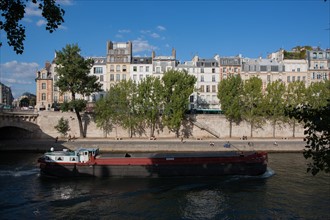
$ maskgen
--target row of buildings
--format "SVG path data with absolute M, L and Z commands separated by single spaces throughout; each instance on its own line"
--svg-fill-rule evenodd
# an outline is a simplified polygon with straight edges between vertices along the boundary
M 96 57 L 90 57 L 94 60 L 94 64 L 90 71 L 90 75 L 96 75 L 102 85 L 103 92 L 84 98 L 92 102 L 96 100 L 106 92 L 114 84 L 122 80 L 126 80 L 130 79 L 138 83 L 148 76 L 154 76 L 161 77 L 166 71 L 173 70 L 184 70 L 198 79 L 195 86 L 196 90 L 190 97 L 190 109 L 208 109 L 219 110 L 220 106 L 219 101 L 217 97 L 218 83 L 230 75 L 240 75 L 243 80 L 246 80 L 253 76 L 258 76 L 263 81 L 263 89 L 266 89 L 268 83 L 279 80 L 286 84 L 296 81 L 304 81 L 307 87 L 313 82 L 330 79 L 330 49 L 324 50 L 317 48 L 306 51 L 303 59 L 287 59 L 283 49 L 273 53 L 269 54 L 267 58 L 246 58 L 241 56 L 223 57 L 217 55 L 211 58 L 202 58 L 198 56 L 194 56 L 191 61 L 179 62 L 176 56 L 176 50 L 172 48 L 172 53 L 167 56 L 157 56 L 153 50 L 150 57 L 133 57 L 133 42 L 116 42 L 108 41 L 106 47 L 106 56 Z M 54 85 L 58 78 L 55 70 L 56 64 L 53 62 L 46 62 L 45 67 L 37 72 L 36 83 L 36 95 L 37 97 L 36 108 L 41 110 L 54 108 L 54 103 L 60 103 L 70 100 L 70 96 L 66 94 L 61 95 L 59 89 Z M 290 53 L 299 53 L 302 51 L 297 50 Z
M 3 109 L 10 108 L 14 99 L 12 93 L 11 88 L 0 82 L 0 112 L 2 108 Z

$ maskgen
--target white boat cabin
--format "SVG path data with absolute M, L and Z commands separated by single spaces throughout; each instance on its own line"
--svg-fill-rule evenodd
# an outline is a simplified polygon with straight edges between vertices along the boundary
M 85 163 L 91 160 L 92 156 L 94 159 L 99 153 L 99 148 L 81 148 L 79 149 L 74 151 L 70 151 L 66 149 L 63 149 L 63 151 L 54 151 L 52 147 L 50 151 L 51 152 L 46 152 L 44 155 L 45 161 L 48 162 L 67 163 Z

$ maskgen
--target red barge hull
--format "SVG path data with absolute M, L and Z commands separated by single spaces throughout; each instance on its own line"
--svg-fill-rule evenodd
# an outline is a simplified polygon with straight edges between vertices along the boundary
M 63 162 L 47 161 L 45 157 L 39 159 L 41 175 L 57 177 L 79 177 L 83 176 L 106 177 L 168 177 L 203 176 L 243 175 L 251 175 L 249 176 L 261 175 L 267 171 L 267 153 L 263 152 L 197 152 L 195 153 L 163 153 L 151 154 L 145 153 L 123 154 L 111 154 L 107 156 L 96 156 L 85 162 L 69 163 Z

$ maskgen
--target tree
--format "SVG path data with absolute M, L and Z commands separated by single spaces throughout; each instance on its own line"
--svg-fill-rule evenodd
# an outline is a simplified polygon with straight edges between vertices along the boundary
M 239 75 L 237 76 L 231 76 L 221 81 L 218 86 L 218 93 L 217 95 L 220 101 L 221 105 L 221 110 L 223 110 L 225 115 L 227 119 L 230 123 L 230 133 L 229 135 L 231 138 L 232 134 L 232 124 L 234 121 L 237 125 L 242 119 L 242 113 L 241 98 L 242 94 L 243 84 L 241 77 Z
M 254 127 L 256 127 L 260 126 L 263 122 L 263 117 L 262 119 L 263 114 L 262 103 L 262 82 L 260 78 L 256 77 L 252 77 L 244 82 L 243 87 L 243 95 L 241 100 L 243 109 L 242 113 L 243 119 L 244 119 L 250 123 L 251 127 L 250 133 L 250 137 L 253 137 L 253 131 Z
M 324 80 L 326 81 L 315 82 L 310 85 L 307 89 L 306 94 L 306 101 L 312 108 L 316 109 L 321 108 L 327 105 L 329 97 L 330 97 L 330 81 L 328 80 Z
M 90 69 L 92 67 L 93 61 L 92 59 L 84 59 L 80 54 L 80 48 L 76 45 L 65 45 L 67 46 L 60 51 L 56 52 L 56 57 L 55 61 L 57 65 L 56 70 L 58 77 L 58 81 L 54 84 L 60 88 L 61 93 L 69 92 L 71 95 L 71 101 L 63 104 L 60 108 L 64 111 L 67 111 L 73 109 L 75 112 L 78 120 L 80 132 L 80 137 L 85 137 L 82 124 L 82 120 L 80 112 L 86 109 L 86 101 L 80 99 L 76 99 L 76 95 L 79 94 L 83 96 L 88 96 L 95 92 L 101 91 L 101 84 L 97 82 L 98 78 L 94 76 L 89 75 Z
M 1 0 L 0 5 L 1 18 L 0 23 L 0 30 L 4 30 L 7 35 L 7 42 L 9 46 L 12 46 L 14 51 L 18 54 L 22 54 L 24 50 L 24 41 L 26 36 L 25 33 L 25 26 L 19 23 L 24 18 L 25 14 L 26 2 L 31 2 L 34 4 L 38 5 L 38 9 L 42 11 L 42 16 L 47 20 L 46 29 L 51 33 L 57 29 L 64 21 L 63 17 L 65 12 L 60 6 L 55 0 L 7 0 Z M 2 46 L 2 42 L 0 40 L 0 47 Z
M 295 108 L 304 104 L 305 104 L 306 96 L 306 90 L 305 83 L 302 81 L 294 81 L 296 82 L 291 82 L 287 87 L 285 97 L 285 102 L 286 110 L 292 111 Z M 292 137 L 295 137 L 295 129 L 296 121 L 298 121 L 294 118 L 291 118 L 290 123 L 291 123 L 293 128 L 293 132 Z
M 163 104 L 162 94 L 163 88 L 161 80 L 157 77 L 148 77 L 142 80 L 138 86 L 138 91 L 137 102 L 139 106 L 139 115 L 143 116 L 143 119 L 150 128 L 150 136 L 153 137 L 157 124 L 160 125 L 161 111 Z
M 308 164 L 307 172 L 310 172 L 314 175 L 321 171 L 328 173 L 330 172 L 330 113 L 330 97 L 328 97 L 327 105 L 319 108 L 316 108 L 309 105 L 298 106 L 293 110 L 288 112 L 288 116 L 296 118 L 300 122 L 304 122 L 304 125 L 307 144 L 303 153 L 304 157 L 307 159 L 313 159 Z
M 276 125 L 278 121 L 284 121 L 284 115 L 285 117 L 284 110 L 284 102 L 285 86 L 283 82 L 279 81 L 275 81 L 268 84 L 266 89 L 266 93 L 263 100 L 264 104 L 263 106 L 266 118 L 272 123 L 273 127 L 273 137 L 275 138 Z
M 53 127 L 58 131 L 58 132 L 64 136 L 66 136 L 68 131 L 70 130 L 69 123 L 68 119 L 64 119 L 62 116 L 59 120 L 57 125 Z
M 188 74 L 186 71 L 181 71 L 172 70 L 165 72 L 162 79 L 164 87 L 163 98 L 164 96 L 164 109 L 162 117 L 163 122 L 168 128 L 176 133 L 177 137 L 179 136 L 179 130 L 181 126 L 183 120 L 185 116 L 185 113 L 189 104 L 189 100 L 188 99 L 194 89 L 194 85 L 197 79 L 193 76 Z
M 143 116 L 139 114 L 137 100 L 137 85 L 131 80 L 126 81 L 122 81 L 119 83 L 112 86 L 104 98 L 98 101 L 97 101 L 95 110 L 97 126 L 102 127 L 111 127 L 114 125 L 119 125 L 126 129 L 129 129 L 130 137 L 132 137 L 134 133 L 140 126 Z

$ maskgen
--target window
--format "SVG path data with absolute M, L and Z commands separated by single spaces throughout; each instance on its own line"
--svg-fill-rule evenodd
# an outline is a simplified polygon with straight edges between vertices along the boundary
M 139 72 L 143 72 L 143 66 L 139 66 Z
M 215 73 L 215 68 L 212 68 L 212 73 Z
M 260 66 L 260 71 L 267 71 L 267 66 Z
M 54 98 L 54 102 L 58 102 L 58 98 L 55 94 Z
M 46 93 L 42 93 L 42 99 L 43 101 L 46 100 Z
M 271 71 L 276 72 L 280 71 L 279 70 L 279 66 L 271 66 Z
M 133 72 L 137 72 L 137 66 L 133 66 Z
M 122 69 L 123 67 L 122 71 L 125 72 L 127 71 L 127 69 L 126 65 L 123 65 Z
M 192 94 L 190 97 L 190 102 L 193 103 L 194 101 L 194 96 Z
M 136 81 L 137 79 L 137 75 L 135 73 L 133 76 L 133 81 Z
M 94 74 L 97 73 L 95 74 L 99 74 L 103 73 L 103 68 L 101 67 L 94 67 Z
M 43 87 L 40 89 L 46 89 L 46 83 L 42 83 L 41 87 Z
M 287 82 L 290 82 L 290 76 L 287 76 Z
M 269 75 L 267 75 L 267 82 L 270 82 L 271 78 L 271 76 Z
M 212 85 L 212 92 L 215 93 L 216 91 L 216 85 Z
M 114 74 L 110 74 L 110 81 L 114 81 Z
M 123 81 L 126 80 L 126 74 L 122 74 L 122 79 Z
M 102 75 L 100 75 L 99 80 L 99 81 L 103 82 L 101 81 L 104 81 L 104 76 Z
M 300 68 L 297 68 L 297 72 L 300 72 Z
M 201 73 L 204 73 L 204 68 L 201 68 Z
M 114 72 L 114 65 L 110 65 L 110 72 Z
M 156 67 L 156 73 L 160 73 L 160 67 L 158 67 L 160 66 Z
M 139 76 L 139 80 L 142 81 L 143 77 L 143 75 L 141 73 Z
M 303 81 L 305 82 L 306 81 L 306 77 L 304 75 L 303 77 Z
M 213 82 L 217 81 L 215 79 L 215 75 L 212 75 L 212 82 Z
M 120 65 L 116 65 L 116 72 L 120 72 Z
M 46 73 L 42 73 L 42 79 L 46 79 Z
M 202 74 L 200 80 L 202 82 L 204 82 L 204 76 Z
M 149 66 L 146 66 L 146 72 L 149 72 Z
M 292 82 L 295 82 L 295 76 L 292 76 Z
M 116 74 L 116 81 L 120 81 L 120 74 Z
M 204 92 L 204 85 L 201 85 L 200 88 L 200 92 Z
M 297 77 L 297 81 L 300 81 L 300 78 L 302 77 L 298 76 Z
M 206 87 L 206 92 L 210 92 L 210 86 L 208 84 Z

